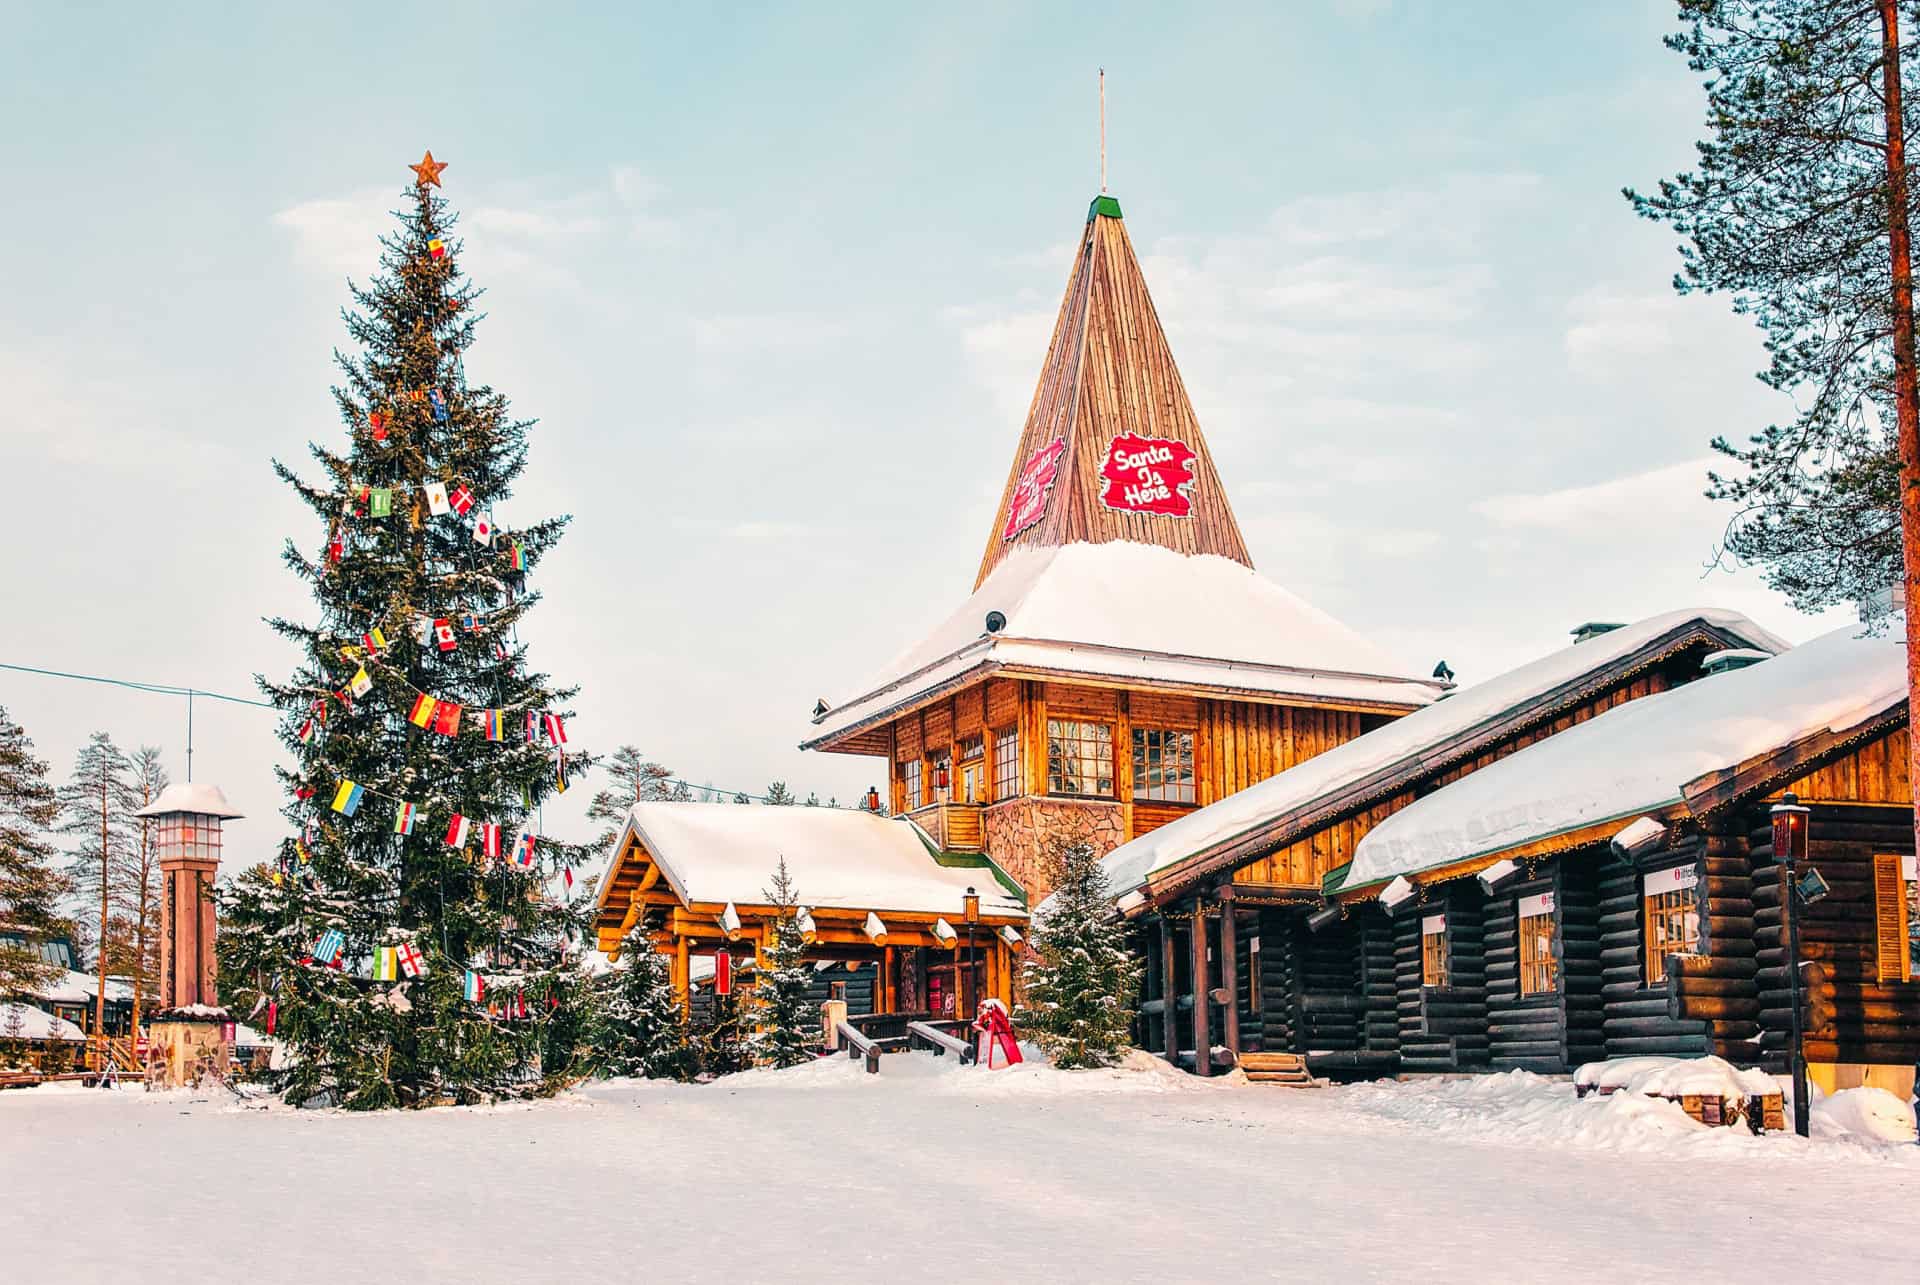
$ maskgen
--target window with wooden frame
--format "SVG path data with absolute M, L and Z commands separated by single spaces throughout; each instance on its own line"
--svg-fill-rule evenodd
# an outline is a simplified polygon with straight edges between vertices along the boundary
M 1112 727 L 1108 724 L 1073 720 L 1048 719 L 1048 791 L 1054 794 L 1087 797 L 1111 797 L 1114 790 L 1113 774 L 1114 764 Z
M 1522 997 L 1556 993 L 1560 987 L 1553 945 L 1555 913 L 1554 893 L 1548 891 L 1520 898 L 1517 905 L 1518 930 L 1519 993 Z
M 1913 855 L 1882 853 L 1873 856 L 1876 935 L 1876 974 L 1879 983 L 1904 983 L 1920 978 L 1920 870 Z
M 1020 760 L 1017 727 L 997 729 L 993 734 L 993 798 L 997 801 L 1017 797 L 1020 792 Z
M 1645 980 L 1650 987 L 1665 982 L 1665 957 L 1670 954 L 1696 954 L 1700 944 L 1700 924 L 1696 888 L 1698 877 L 1695 866 L 1687 865 L 1649 873 L 1643 876 L 1643 934 Z
M 1192 803 L 1198 799 L 1194 771 L 1194 736 L 1193 732 L 1151 728 L 1135 728 L 1132 733 L 1133 775 L 1132 798 L 1142 800 Z
M 1450 985 L 1450 946 L 1445 915 L 1427 915 L 1422 919 L 1421 982 L 1423 989 L 1444 989 Z
M 920 807 L 924 801 L 922 760 L 915 758 L 902 763 L 904 804 L 905 810 L 911 811 Z

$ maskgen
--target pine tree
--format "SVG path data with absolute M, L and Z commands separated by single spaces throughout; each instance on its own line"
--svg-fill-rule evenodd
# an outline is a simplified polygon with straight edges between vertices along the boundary
M 693 1038 L 701 1075 L 711 1077 L 723 1076 L 747 1069 L 751 1064 L 747 1015 L 740 991 L 723 996 L 715 993 L 707 1013 L 694 1025 Z
M 599 980 L 600 994 L 594 1040 L 594 1063 L 600 1075 L 690 1080 L 698 1063 L 681 1006 L 674 993 L 670 965 L 654 947 L 655 923 L 636 925 L 623 944 L 619 963 Z
M 33 754 L 33 742 L 0 706 L 0 926 L 24 936 L 26 943 L 70 929 L 58 909 L 68 882 L 55 865 L 56 848 L 48 835 L 59 819 L 59 800 L 48 778 L 48 764 Z M 43 962 L 31 945 L 16 945 L 0 937 L 0 1001 L 57 979 L 60 970 Z
M 795 804 L 795 798 L 783 781 L 774 781 L 768 785 L 764 802 L 769 805 L 786 806 Z
M 149 821 L 134 820 L 129 846 L 129 857 L 112 898 L 122 927 L 117 936 L 121 937 L 133 994 L 135 1027 L 143 1006 L 156 1001 L 160 963 L 161 876 L 157 838 Z M 129 759 L 127 805 L 134 813 L 152 803 L 168 785 L 170 779 L 157 746 L 141 746 Z
M 756 971 L 754 1016 L 756 1029 L 750 1043 L 755 1061 L 783 1068 L 813 1060 L 817 1017 L 808 998 L 812 970 L 802 960 L 808 946 L 799 924 L 797 895 L 783 857 L 779 862 L 770 887 L 762 891 L 768 905 L 776 908 L 772 940 L 764 947 Z
M 273 465 L 318 520 L 311 553 L 289 540 L 283 560 L 312 589 L 316 618 L 269 622 L 304 655 L 294 674 L 260 685 L 285 717 L 281 734 L 296 766 L 282 773 L 290 826 L 275 864 L 247 871 L 223 895 L 221 994 L 244 1010 L 273 1001 L 292 1068 L 276 1077 L 290 1099 L 366 1108 L 537 1095 L 565 1086 L 581 1057 L 588 1006 L 585 983 L 570 947 L 580 913 L 548 896 L 547 879 L 587 857 L 590 848 L 537 838 L 533 868 L 484 855 L 487 827 L 497 826 L 502 859 L 538 827 L 541 803 L 555 790 L 562 716 L 575 693 L 530 668 L 516 625 L 539 600 L 525 581 L 563 534 L 565 516 L 499 530 L 493 524 L 527 462 L 529 422 L 512 419 L 505 395 L 468 379 L 463 358 L 475 339 L 477 293 L 459 269 L 460 246 L 429 155 L 404 198 L 371 283 L 353 287 L 344 321 L 358 352 L 335 355 L 344 379 L 332 396 L 348 432 L 344 445 L 313 445 L 317 481 Z M 382 946 L 420 954 L 425 975 L 372 981 Z M 311 957 L 329 929 L 346 941 L 336 967 Z M 463 987 L 469 969 L 484 978 L 489 1003 L 469 1003 Z M 411 833 L 396 829 L 404 806 L 414 809 Z
M 61 808 L 60 833 L 74 837 L 69 851 L 68 880 L 76 900 L 75 943 L 94 972 L 126 973 L 128 961 L 112 928 L 113 890 L 123 882 L 133 848 L 132 838 L 130 762 L 108 733 L 96 731 L 77 753 L 69 781 L 57 789 Z
M 1058 1067 L 1082 1068 L 1112 1065 L 1127 1048 L 1141 971 L 1126 948 L 1105 873 L 1090 843 L 1080 842 L 1055 847 L 1048 855 L 1055 892 L 1032 926 L 1032 954 L 1023 971 L 1024 1002 L 1016 1020 L 1024 1032 L 1030 1034 Z
M 594 795 L 587 813 L 588 819 L 609 822 L 597 841 L 602 851 L 611 845 L 632 806 L 639 802 L 691 799 L 687 786 L 676 781 L 670 768 L 646 758 L 639 748 L 629 744 L 620 747 L 600 765 L 608 780 L 608 785 Z
M 1638 214 L 1666 224 L 1685 238 L 1674 286 L 1679 293 L 1723 293 L 1763 331 L 1769 360 L 1760 380 L 1796 399 L 1793 419 L 1765 427 L 1740 444 L 1718 437 L 1711 445 L 1736 467 L 1710 476 L 1710 494 L 1734 504 L 1725 547 L 1735 559 L 1763 567 L 1770 583 L 1807 611 L 1871 595 L 1901 581 L 1900 460 L 1894 433 L 1900 384 L 1894 377 L 1896 313 L 1890 263 L 1888 120 L 1883 102 L 1882 7 L 1873 0 L 1678 0 L 1683 29 L 1665 40 L 1705 80 L 1708 137 L 1698 144 L 1697 168 L 1660 182 L 1655 193 L 1625 192 Z M 1911 42 L 1901 48 L 1896 67 L 1912 67 L 1917 55 Z

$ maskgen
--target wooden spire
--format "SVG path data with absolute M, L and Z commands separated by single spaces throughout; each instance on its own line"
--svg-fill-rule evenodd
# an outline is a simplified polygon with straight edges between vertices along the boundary
M 1252 565 L 1124 227 L 1118 201 L 1104 193 L 1094 199 L 1034 396 L 975 584 L 983 583 L 1011 548 L 1122 540 L 1154 544 L 1187 554 L 1214 554 Z

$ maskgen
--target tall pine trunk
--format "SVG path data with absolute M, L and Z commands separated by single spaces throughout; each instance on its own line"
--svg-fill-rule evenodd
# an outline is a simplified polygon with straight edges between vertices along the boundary
M 107 951 L 109 916 L 109 897 L 110 807 L 107 770 L 103 761 L 99 781 L 101 889 L 97 968 L 98 972 L 95 1023 L 95 1035 L 105 1041 L 104 1010 L 107 981 Z
M 1880 0 L 1884 113 L 1886 124 L 1893 350 L 1897 440 L 1901 469 L 1900 504 L 1905 589 L 1908 690 L 1910 709 L 1920 695 L 1920 579 L 1920 385 L 1917 380 L 1908 196 L 1904 157 L 1904 133 L 1897 0 Z M 1920 735 L 1910 737 L 1910 773 L 1914 786 L 1916 843 L 1920 845 Z

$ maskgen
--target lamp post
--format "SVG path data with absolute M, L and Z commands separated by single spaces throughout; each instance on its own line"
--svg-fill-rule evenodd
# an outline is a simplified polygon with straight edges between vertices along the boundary
M 967 932 L 966 988 L 961 994 L 969 996 L 964 1008 L 964 1014 L 977 1014 L 978 998 L 974 983 L 975 928 L 979 919 L 980 899 L 975 887 L 968 886 L 963 897 L 963 909 Z
M 1803 1138 L 1810 1134 L 1810 1109 L 1806 1071 L 1802 1050 L 1803 1032 L 1801 994 L 1799 925 L 1796 902 L 1802 897 L 1795 864 L 1807 860 L 1810 809 L 1799 804 L 1795 795 L 1788 791 L 1781 802 L 1770 809 L 1774 859 L 1782 865 L 1784 876 L 1781 892 L 1781 912 L 1786 932 L 1786 955 L 1790 1000 L 1790 1042 L 1788 1051 L 1793 1090 L 1794 1131 Z
M 170 1086 L 177 1087 L 191 1077 L 198 1060 L 209 1059 L 224 1072 L 230 1051 L 224 1031 L 230 1016 L 218 1005 L 214 945 L 217 924 L 212 891 L 222 853 L 223 821 L 241 818 L 216 785 L 200 782 L 170 784 L 153 802 L 133 815 L 154 825 L 162 882 L 160 1007 L 150 1028 L 150 1043 L 157 1053 L 165 1049 Z

